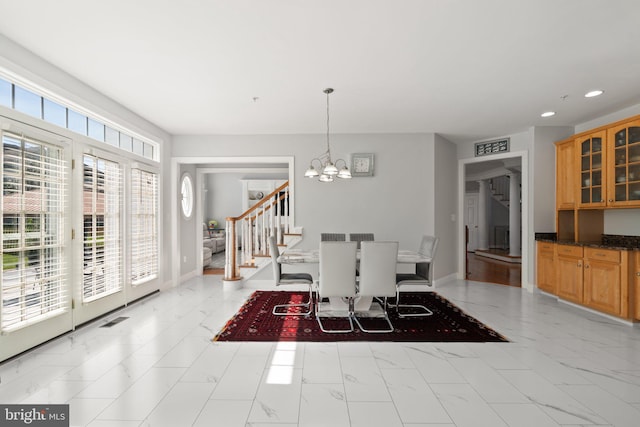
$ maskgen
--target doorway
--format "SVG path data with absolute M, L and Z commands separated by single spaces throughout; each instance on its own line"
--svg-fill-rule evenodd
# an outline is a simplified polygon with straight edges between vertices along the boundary
M 203 265 L 202 252 L 204 233 L 202 226 L 205 219 L 203 209 L 202 173 L 233 173 L 241 171 L 247 172 L 252 169 L 279 168 L 284 169 L 289 181 L 289 188 L 293 198 L 294 190 L 294 160 L 292 156 L 280 157 L 177 157 L 171 159 L 171 194 L 179 194 L 179 178 L 181 170 L 187 167 L 194 168 L 196 176 L 196 202 L 194 219 L 188 227 L 187 236 L 181 234 L 180 229 L 185 230 L 184 221 L 179 211 L 179 197 L 172 197 L 171 206 L 171 220 L 172 228 L 171 239 L 172 279 L 174 283 L 179 283 L 191 277 L 201 275 L 203 271 Z M 292 203 L 289 213 L 292 221 L 295 225 L 295 203 Z M 218 225 L 224 227 L 223 223 Z
M 510 286 L 519 285 L 531 291 L 531 286 L 527 283 L 529 247 L 528 230 L 528 180 L 527 151 L 495 155 L 488 158 L 459 159 L 459 198 L 458 205 L 459 217 L 463 219 L 459 231 L 459 278 L 505 284 Z M 505 234 L 509 224 L 509 208 L 501 207 L 504 211 L 491 218 L 492 223 L 491 232 L 487 231 L 484 236 L 485 242 L 480 232 L 480 223 L 488 220 L 481 218 L 478 187 L 477 181 L 486 180 L 508 173 L 519 173 L 521 188 L 520 194 L 521 210 L 519 218 L 520 228 L 520 265 L 505 261 L 510 252 L 505 252 L 505 259 L 501 254 L 506 242 L 509 242 L 509 231 Z M 475 250 L 486 245 L 491 258 L 475 256 Z M 500 203 L 492 200 L 486 203 Z M 491 252 L 496 252 L 497 256 L 493 257 Z

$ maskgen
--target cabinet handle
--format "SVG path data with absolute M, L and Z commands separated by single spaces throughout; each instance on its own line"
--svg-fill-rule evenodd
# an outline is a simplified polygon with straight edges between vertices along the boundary
M 585 265 L 586 270 L 587 269 L 591 267 L 587 264 L 588 265 Z
M 582 267 L 582 265 L 583 264 L 579 263 L 578 262 L 577 267 Z
M 637 272 L 636 275 L 639 276 L 640 276 L 640 272 Z
M 613 199 L 609 199 L 610 204 L 612 201 L 613 203 Z

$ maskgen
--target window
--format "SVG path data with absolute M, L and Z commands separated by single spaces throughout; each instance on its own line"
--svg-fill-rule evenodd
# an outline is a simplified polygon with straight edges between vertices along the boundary
M 89 137 L 95 140 L 106 143 L 149 159 L 158 161 L 157 144 L 140 140 L 126 133 L 110 128 L 100 121 L 61 105 L 20 86 L 4 80 L 0 78 L 0 104 L 72 131 Z
M 181 197 L 182 195 L 181 203 L 183 215 L 187 218 L 191 218 L 194 203 L 193 196 L 193 185 L 192 180 L 189 174 L 184 174 L 182 178 L 181 189 Z
M 80 134 L 87 135 L 87 117 L 81 114 L 67 108 L 67 123 L 68 129 Z
M 3 133 L 2 171 L 3 187 L 2 210 L 3 217 L 2 238 L 2 250 L 3 268 L 1 278 L 1 291 L 2 303 L 0 329 L 6 331 L 17 329 L 61 313 L 68 309 L 68 283 L 65 279 L 64 240 L 64 213 L 65 209 L 64 190 L 64 165 L 62 148 L 8 133 Z
M 136 285 L 157 277 L 158 273 L 158 181 L 157 174 L 133 168 L 131 172 L 131 265 L 131 284 Z
M 14 93 L 14 108 L 19 111 L 38 118 L 42 118 L 42 104 L 41 106 L 42 99 L 41 97 L 16 85 Z
M 83 301 L 88 302 L 122 290 L 121 245 L 121 173 L 120 164 L 85 154 L 83 162 L 84 167 L 83 202 L 83 294 Z
M 54 102 L 44 99 L 43 104 L 43 119 L 46 121 L 56 125 L 63 128 L 67 128 L 66 112 L 66 108 Z

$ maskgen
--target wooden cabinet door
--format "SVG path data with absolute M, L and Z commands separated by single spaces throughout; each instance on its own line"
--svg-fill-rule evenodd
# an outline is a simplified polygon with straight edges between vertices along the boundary
M 537 251 L 537 286 L 540 290 L 554 294 L 557 294 L 556 288 L 555 265 L 555 244 L 547 242 L 538 242 Z
M 583 208 L 591 208 L 604 207 L 606 203 L 607 192 L 606 187 L 606 168 L 607 146 L 606 141 L 607 131 L 600 131 L 591 134 L 585 135 L 576 139 L 576 150 L 578 151 L 579 189 L 579 206 Z
M 583 297 L 583 273 L 582 258 L 569 257 L 558 255 L 556 259 L 556 278 L 557 292 L 558 296 L 567 300 L 578 303 L 582 303 Z
M 610 128 L 608 134 L 609 149 L 607 179 L 607 201 L 609 206 L 616 207 L 640 207 L 640 120 L 636 120 Z
M 556 145 L 556 209 L 574 209 L 576 197 L 576 183 L 577 171 L 575 163 L 576 159 L 575 152 L 575 140 L 570 140 Z
M 618 316 L 621 314 L 621 269 L 620 264 L 586 259 L 584 265 L 584 304 L 591 308 Z

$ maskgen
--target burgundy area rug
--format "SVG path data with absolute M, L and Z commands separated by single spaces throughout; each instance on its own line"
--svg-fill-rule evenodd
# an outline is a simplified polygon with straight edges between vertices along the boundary
M 434 312 L 433 316 L 400 318 L 391 307 L 389 311 L 389 316 L 395 330 L 389 333 L 364 333 L 355 326 L 355 331 L 350 333 L 322 333 L 314 315 L 302 316 L 277 316 L 272 314 L 273 305 L 300 302 L 309 297 L 307 292 L 273 291 L 255 291 L 234 317 L 230 319 L 218 334 L 214 337 L 213 341 L 300 341 L 313 342 L 358 341 L 423 342 L 508 342 L 506 338 L 469 315 L 444 298 L 433 292 L 403 293 L 402 304 L 420 304 L 429 308 Z M 338 329 L 348 327 L 348 321 L 343 318 L 333 319 L 322 317 L 325 328 Z M 366 328 L 384 328 L 383 319 L 367 319 Z

